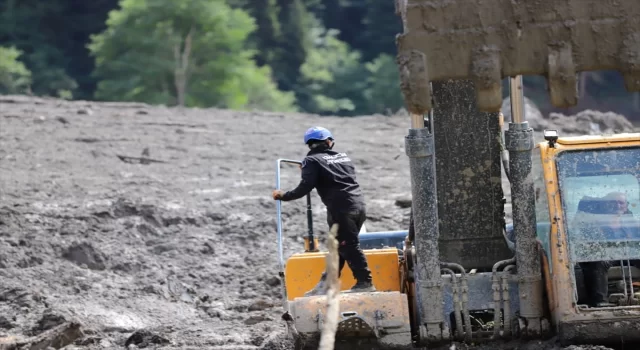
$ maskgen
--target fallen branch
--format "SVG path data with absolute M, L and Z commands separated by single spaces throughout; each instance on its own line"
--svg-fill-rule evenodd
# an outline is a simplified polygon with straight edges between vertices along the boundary
M 89 143 L 110 142 L 115 142 L 130 141 L 130 139 L 124 138 L 105 139 L 101 139 L 93 137 L 79 137 L 72 140 L 76 142 Z
M 334 350 L 335 338 L 338 325 L 339 307 L 339 301 L 338 296 L 340 292 L 339 269 L 339 263 L 338 242 L 336 238 L 338 229 L 338 225 L 334 224 L 329 232 L 329 236 L 327 241 L 328 253 L 326 260 L 327 272 L 327 295 L 327 309 L 319 346 L 318 350 Z
M 141 125 L 154 126 L 160 126 L 175 127 L 196 128 L 206 128 L 208 124 L 190 124 L 175 122 L 147 122 L 145 123 L 141 123 Z
M 166 161 L 158 160 L 146 157 L 135 157 L 119 155 L 116 155 L 120 160 L 126 163 L 133 164 L 140 164 L 161 163 L 167 163 Z
M 62 348 L 72 343 L 83 335 L 80 324 L 73 322 L 68 322 L 61 325 L 57 326 L 38 335 L 33 337 L 22 339 L 11 337 L 0 338 L 0 350 L 12 350 L 23 349 L 28 350 L 44 350 L 51 347 L 57 349 Z

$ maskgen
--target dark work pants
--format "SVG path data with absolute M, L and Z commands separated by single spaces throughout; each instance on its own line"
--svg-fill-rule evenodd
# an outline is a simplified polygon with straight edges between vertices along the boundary
M 370 271 L 364 254 L 360 247 L 359 240 L 359 232 L 366 219 L 366 212 L 364 209 L 354 210 L 346 212 L 336 212 L 332 213 L 328 211 L 327 216 L 327 221 L 330 228 L 334 224 L 339 224 L 337 238 L 339 245 L 339 271 L 340 275 L 346 261 L 352 271 L 355 279 L 359 282 L 370 282 L 372 279 Z
M 584 262 L 579 264 L 583 272 L 584 280 L 588 302 L 591 306 L 595 306 L 597 303 L 608 302 L 608 271 L 611 265 L 608 261 L 596 261 L 594 262 Z

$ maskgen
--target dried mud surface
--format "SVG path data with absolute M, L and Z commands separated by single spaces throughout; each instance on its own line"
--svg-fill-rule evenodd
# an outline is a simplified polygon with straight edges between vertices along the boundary
M 280 295 L 282 286 L 277 274 L 275 203 L 270 197 L 275 181 L 275 161 L 278 157 L 296 159 L 303 157 L 302 134 L 310 125 L 319 124 L 332 129 L 337 140 L 336 148 L 350 153 L 357 166 L 358 175 L 368 200 L 368 231 L 404 229 L 408 224 L 408 209 L 395 206 L 395 200 L 409 196 L 408 163 L 402 146 L 409 120 L 404 117 L 373 116 L 346 118 L 219 110 L 179 110 L 141 104 L 74 102 L 4 95 L 0 100 L 0 346 L 11 340 L 26 342 L 74 322 L 80 325 L 81 332 L 70 331 L 54 348 L 77 349 L 129 348 L 234 349 L 287 349 L 291 346 L 282 337 Z M 304 200 L 283 205 L 286 256 L 300 249 L 306 224 Z M 326 232 L 324 209 L 314 193 L 315 229 L 320 235 Z M 298 182 L 298 168 L 283 169 L 283 187 L 289 188 Z M 131 163 L 130 157 L 145 157 L 158 161 L 145 164 Z

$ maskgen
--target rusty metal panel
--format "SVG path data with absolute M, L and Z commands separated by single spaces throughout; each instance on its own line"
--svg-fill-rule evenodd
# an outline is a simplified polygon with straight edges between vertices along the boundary
M 404 85 L 418 85 L 417 81 L 434 81 L 468 79 L 475 82 L 481 110 L 497 112 L 501 101 L 501 79 L 508 76 L 525 75 L 541 75 L 547 77 L 553 104 L 559 107 L 567 107 L 577 104 L 576 73 L 581 71 L 618 70 L 623 74 L 628 91 L 640 91 L 640 0 L 397 0 L 396 7 L 404 26 L 404 33 L 397 37 L 398 58 Z M 424 69 L 416 69 L 421 61 L 426 61 Z

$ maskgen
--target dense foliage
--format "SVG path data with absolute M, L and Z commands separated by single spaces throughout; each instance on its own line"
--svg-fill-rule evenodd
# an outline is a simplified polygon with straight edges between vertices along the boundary
M 394 13 L 394 1 L 303 0 L 57 0 L 0 0 L 0 93 L 28 93 L 78 99 L 117 100 L 139 101 L 157 104 L 285 111 L 297 110 L 321 114 L 350 115 L 393 112 L 402 107 L 395 56 L 395 35 L 402 31 L 400 20 Z M 619 73 L 596 72 L 584 76 L 583 100 L 595 105 L 610 105 L 629 113 L 640 109 L 640 97 L 626 93 Z M 549 104 L 544 80 L 526 77 L 527 94 L 543 108 Z

